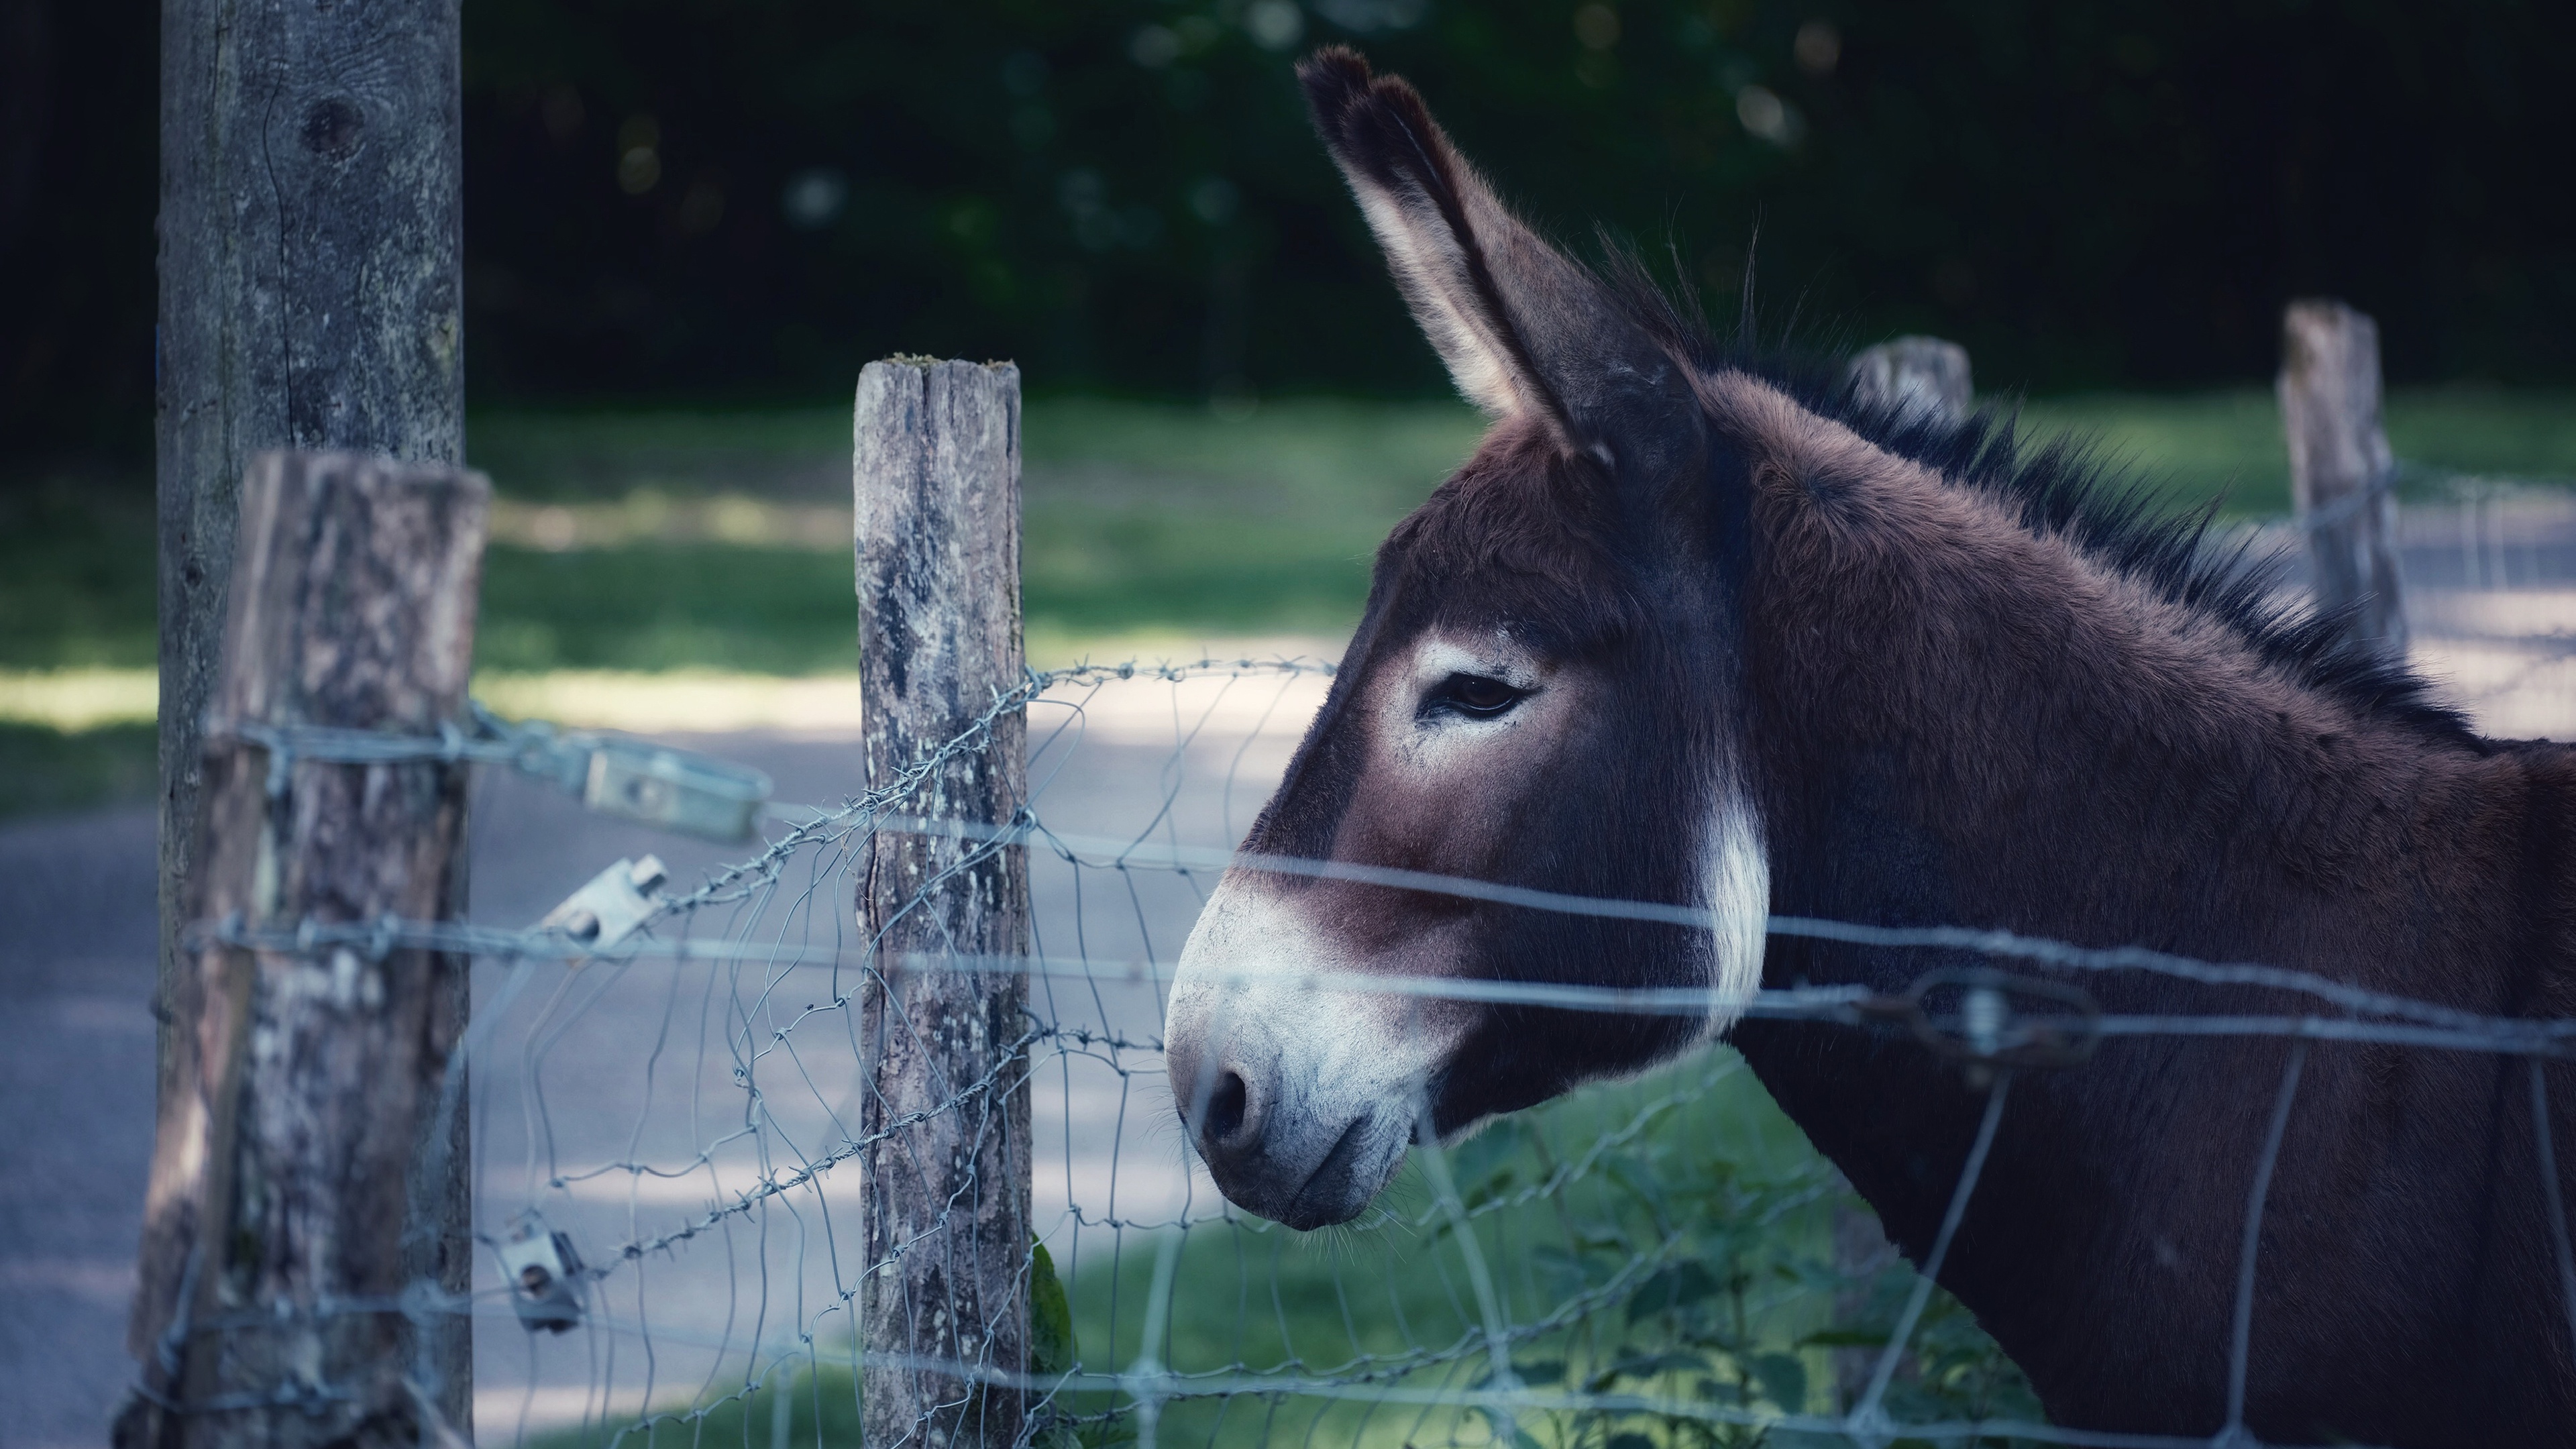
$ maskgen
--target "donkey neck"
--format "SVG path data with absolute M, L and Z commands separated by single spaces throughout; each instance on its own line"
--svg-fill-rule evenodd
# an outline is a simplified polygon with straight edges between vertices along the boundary
M 1995 926 L 2090 946 L 2144 945 L 2206 959 L 2268 961 L 2488 1012 L 2526 1010 L 2498 963 L 2533 956 L 2511 912 L 2492 908 L 2495 882 L 2531 878 L 2533 835 L 2542 795 L 2513 753 L 2427 732 L 2319 692 L 2261 656 L 2236 624 L 2207 614 L 2015 517 L 2005 502 L 1888 455 L 1756 382 L 1729 374 L 1706 385 L 1719 429 L 1749 458 L 1750 573 L 1742 599 L 1749 732 L 1771 861 L 1773 912 L 1878 924 Z M 2249 1173 L 2281 1043 L 2115 1044 L 2081 1071 L 2023 1076 L 1945 1279 L 2050 1396 L 2052 1382 L 2087 1382 L 2083 1356 L 2178 1344 L 2163 1391 L 2199 1399 L 2215 1373 L 2243 1205 L 2238 1175 Z M 1838 1030 L 1748 1021 L 1734 1039 L 1777 1098 L 1879 1211 L 1892 1239 L 1921 1262 L 1955 1185 L 1981 1105 L 1954 1070 L 1908 1041 Z M 1774 937 L 1765 984 L 1856 983 L 1893 991 L 1942 962 L 1920 951 L 1877 951 Z M 2160 977 L 2108 973 L 2078 982 L 2114 1012 L 2209 1011 L 2219 1003 Z M 2331 1122 L 2375 1091 L 2349 1054 L 2311 1074 L 2302 1107 Z M 2149 1288 L 2152 1299 L 2112 1324 L 2086 1286 L 2119 1296 Z M 2060 1399 L 2051 1412 L 2128 1414 Z
M 1712 383 L 1722 423 L 1750 454 L 1751 577 L 1743 598 L 1751 737 L 1774 858 L 1776 911 L 1807 907 L 1888 924 L 1996 924 L 2096 945 L 2153 942 L 2185 953 L 2310 966 L 2356 980 L 2378 974 L 2374 961 L 2323 960 L 2301 923 L 2384 890 L 2417 864 L 2414 835 L 2449 818 L 2465 832 L 2493 776 L 2491 752 L 2322 694 L 2263 656 L 2237 624 L 2180 602 L 2059 535 L 2028 528 L 2003 501 L 1883 452 L 1753 380 L 1731 375 Z

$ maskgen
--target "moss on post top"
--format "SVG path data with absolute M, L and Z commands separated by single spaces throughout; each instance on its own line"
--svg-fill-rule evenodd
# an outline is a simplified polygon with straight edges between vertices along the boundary
M 917 370 L 926 371 L 953 361 L 964 362 L 964 359 L 945 359 L 929 354 L 914 354 L 897 352 L 882 359 L 886 363 L 907 366 Z M 998 360 L 988 359 L 980 365 L 988 369 L 1015 367 L 1015 363 L 1010 360 Z

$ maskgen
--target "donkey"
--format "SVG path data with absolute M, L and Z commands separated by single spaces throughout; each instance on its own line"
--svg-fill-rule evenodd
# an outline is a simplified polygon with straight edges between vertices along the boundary
M 1351 1220 L 1393 1176 L 1422 1121 L 1442 1137 L 1723 1033 L 1919 1265 L 1934 1240 L 1989 1100 L 1909 1036 L 1737 1015 L 1755 988 L 1850 984 L 1895 993 L 1934 964 L 1924 954 L 1767 933 L 1771 913 L 1895 927 L 1949 923 L 2287 967 L 2491 1016 L 2576 1017 L 2576 755 L 2557 745 L 2482 740 L 2402 668 L 2335 644 L 2335 622 L 2279 611 L 2264 577 L 2104 485 L 2078 449 L 2021 449 L 2004 422 L 1935 423 L 1713 341 L 1631 263 L 1581 269 L 1506 211 L 1405 84 L 1334 48 L 1300 67 L 1312 113 L 1425 333 L 1492 428 L 1474 455 L 1386 540 L 1348 657 L 1245 851 L 1346 863 L 1339 876 L 1230 868 L 1189 937 L 1168 1008 L 1169 1077 L 1190 1141 L 1233 1203 L 1299 1229 Z M 2576 1068 L 2548 1067 L 2546 1120 L 2569 1154 L 2543 1168 L 2527 1057 L 2323 1042 L 2306 1050 L 2264 1203 L 2241 1426 L 2273 1442 L 2576 1445 L 2576 1361 L 2543 1174 L 2576 1198 Z M 2247 1208 L 2293 1048 L 2279 1036 L 2114 1037 L 2080 1068 L 2020 1072 L 1939 1277 L 2028 1374 L 2053 1422 L 2090 1430 L 2209 1435 L 2228 1426 L 2231 1328 Z M 1709 1020 L 1308 989 L 1316 972 L 1708 990 Z M 2081 980 L 2110 1012 L 2315 1011 L 2313 1000 L 2116 971 Z M 1705 925 L 1556 913 L 1370 873 L 1405 871 L 1704 911 Z

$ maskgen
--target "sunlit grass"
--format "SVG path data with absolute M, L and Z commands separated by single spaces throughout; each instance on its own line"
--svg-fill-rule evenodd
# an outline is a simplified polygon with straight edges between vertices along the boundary
M 2287 461 L 2276 400 L 2267 389 L 2179 394 L 2114 394 L 2031 400 L 2020 409 L 2024 427 L 2037 434 L 2070 432 L 2096 439 L 2105 458 L 2130 470 L 2180 508 L 2218 499 L 2224 515 L 2256 518 L 2286 514 L 2291 508 Z M 2451 473 L 2495 475 L 2561 485 L 2576 484 L 2576 391 L 2463 387 L 2397 390 L 2386 399 L 2383 421 L 2394 453 L 2408 470 L 2400 491 L 2417 497 L 2438 496 L 2439 476 Z
M 501 502 L 483 593 L 477 663 L 491 671 L 720 669 L 796 676 L 855 668 L 856 613 L 850 574 L 847 411 L 828 406 L 765 411 L 488 412 L 471 420 L 472 459 L 493 474 Z M 1462 404 L 1279 400 L 1235 420 L 1181 404 L 1039 398 L 1025 409 L 1023 598 L 1033 657 L 1083 651 L 1088 640 L 1141 636 L 1182 642 L 1206 634 L 1341 635 L 1358 617 L 1376 544 L 1471 449 L 1481 424 Z M 148 497 L 85 480 L 0 493 L 0 668 L 150 667 L 154 657 L 152 522 Z M 2041 399 L 2021 405 L 2026 433 L 2080 432 L 2180 507 L 2216 498 L 2231 516 L 2277 515 L 2288 508 L 2285 458 L 2268 389 Z M 2450 470 L 2562 482 L 2576 477 L 2576 391 L 2458 388 L 2397 391 L 2387 403 L 2387 429 L 2419 495 Z
M 1137 1424 L 1132 1374 L 1169 1373 L 1156 1436 L 1163 1445 L 1535 1446 L 1539 1449 L 1787 1444 L 1781 1437 L 1679 1414 L 1528 1409 L 1512 1417 L 1442 1400 L 1442 1395 L 1495 1385 L 1494 1322 L 1514 1381 L 1538 1395 L 1610 1394 L 1766 1416 L 1839 1413 L 1832 1349 L 1883 1334 L 1912 1278 L 1902 1265 L 1884 1271 L 1855 1320 L 1839 1319 L 1836 1295 L 1849 1281 L 1831 1255 L 1831 1215 L 1843 1189 L 1732 1052 L 1721 1047 L 1633 1081 L 1597 1086 L 1497 1124 L 1445 1153 L 1456 1209 L 1434 1193 L 1419 1150 L 1374 1211 L 1350 1227 L 1300 1235 L 1254 1219 L 1202 1220 L 1186 1231 L 1042 1225 L 1071 1300 L 1072 1364 L 1084 1379 L 1052 1400 L 1059 1426 L 1037 1442 L 1052 1449 L 1099 1449 L 1132 1439 Z M 651 1442 L 760 1443 L 855 1444 L 857 1386 L 846 1341 L 818 1342 L 814 1366 L 774 1365 L 750 1394 L 660 1403 Z M 2019 1375 L 1947 1295 L 1936 1295 L 1886 1407 L 1899 1420 L 2038 1416 Z M 620 1425 L 543 1435 L 547 1449 L 605 1442 Z M 1158 1259 L 1173 1252 L 1169 1300 L 1153 1303 Z M 1493 1292 L 1491 1317 L 1475 1283 L 1478 1266 Z

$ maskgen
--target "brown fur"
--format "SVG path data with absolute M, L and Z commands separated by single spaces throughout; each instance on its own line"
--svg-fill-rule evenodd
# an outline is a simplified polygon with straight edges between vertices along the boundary
M 1331 51 L 1304 71 L 1321 129 L 1455 370 L 1505 416 L 1480 453 L 1389 539 L 1346 668 L 1248 846 L 1633 900 L 1700 901 L 1711 811 L 1739 791 L 1757 807 L 1772 913 L 1894 926 L 1956 924 L 2284 967 L 2492 1016 L 2576 1018 L 2576 751 L 2476 739 L 2400 669 L 2330 651 L 2318 626 L 2268 612 L 2259 583 L 2200 557 L 2196 537 L 2122 511 L 2053 453 L 2026 460 L 1986 422 L 1942 430 L 1714 353 L 1653 298 L 1592 282 L 1513 222 L 1490 253 L 1477 232 L 1500 209 L 1407 88 Z M 2245 1423 L 2268 1441 L 2422 1445 L 2576 1444 L 2576 1361 L 2543 1194 L 2523 1057 L 2321 1042 L 2309 1050 L 2262 1220 Z M 1942 1278 L 2027 1371 L 2057 1423 L 2196 1436 L 2221 1429 L 2243 1215 L 2289 1048 L 2280 1037 L 2116 1037 L 2080 1068 L 2022 1073 Z M 1811 1023 L 1746 1021 L 1733 1038 L 1764 1081 L 1921 1262 L 1957 1180 L 1983 1100 L 1912 1039 Z M 1614 984 L 1709 984 L 1717 972 L 1708 935 L 1329 882 L 1246 884 L 1371 968 Z M 1483 1007 L 1427 1087 L 1442 1131 L 1650 1061 L 1684 1039 L 1667 1025 Z M 1174 1086 L 1228 1194 L 1335 1221 L 1375 1188 L 1268 1152 L 1241 1110 L 1211 1129 L 1203 1083 L 1221 1071 L 1237 1105 L 1276 1093 L 1209 1042 L 1174 1033 Z M 1420 682 L 1424 641 L 1463 633 L 1509 641 L 1543 735 L 1443 735 L 1441 692 Z M 1780 936 L 1768 943 L 1762 984 L 1855 983 L 1893 992 L 1955 957 Z M 2128 1014 L 2315 1013 L 2314 999 L 2135 972 L 2064 977 Z M 2576 1067 L 2548 1068 L 2559 1179 L 2576 1198 Z M 1408 727 L 1437 744 L 1443 776 L 1395 781 Z
M 1757 538 L 1747 648 L 1778 911 L 1898 925 L 1964 921 L 2090 944 L 2142 944 L 2209 959 L 2265 961 L 2490 1015 L 2576 1016 L 2567 867 L 2576 760 L 2556 745 L 2482 749 L 2436 741 L 2286 680 L 2235 635 L 1960 490 L 1740 375 L 1708 380 L 1711 416 L 1751 456 Z M 2273 1439 L 2431 1444 L 2565 1443 L 2576 1420 L 2576 1377 L 2538 1183 L 2520 1058 L 2323 1045 L 2311 1051 L 2268 1200 L 2254 1320 L 2252 1426 Z M 2146 1039 L 2113 1043 L 2085 1068 L 2022 1080 L 1944 1278 L 2027 1370 L 2061 1423 L 2198 1434 L 2219 1426 L 2241 1216 L 2287 1049 L 2277 1040 Z M 1919 1260 L 1939 1222 L 1977 1110 L 1952 1074 L 1911 1048 L 1794 1026 L 1747 1023 L 1736 1039 L 1787 1108 L 1878 1207 L 1897 1241 Z M 1777 940 L 1768 980 L 1901 985 L 1922 960 Z M 2193 1013 L 2309 1005 L 2116 977 L 2082 982 L 2118 1011 Z M 2576 1131 L 2576 1072 L 2552 1069 L 2556 1137 Z

